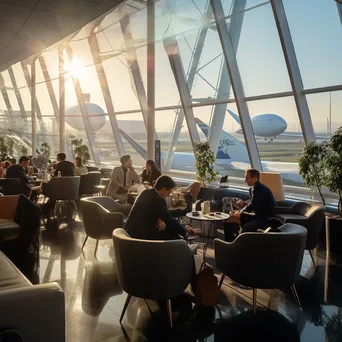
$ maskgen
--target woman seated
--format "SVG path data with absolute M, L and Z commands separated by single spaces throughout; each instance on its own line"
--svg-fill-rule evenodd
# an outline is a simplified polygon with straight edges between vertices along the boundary
M 142 174 L 142 183 L 147 182 L 152 185 L 154 185 L 154 184 L 161 174 L 157 167 L 156 166 L 153 160 L 148 160 L 146 163 L 146 167 Z
M 83 162 L 81 157 L 77 156 L 75 159 L 75 176 L 80 176 L 88 173 L 88 169 L 83 165 Z

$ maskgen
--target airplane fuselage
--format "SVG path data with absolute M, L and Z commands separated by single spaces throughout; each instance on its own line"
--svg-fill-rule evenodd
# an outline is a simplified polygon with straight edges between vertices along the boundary
M 263 114 L 252 117 L 251 121 L 254 133 L 256 136 L 268 138 L 273 138 L 279 135 L 284 132 L 287 128 L 287 124 L 285 120 L 279 116 L 275 114 Z M 236 133 L 242 133 L 241 127 Z

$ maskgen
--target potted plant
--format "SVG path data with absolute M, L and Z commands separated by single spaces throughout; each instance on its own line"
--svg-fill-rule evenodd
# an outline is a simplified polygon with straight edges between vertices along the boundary
M 315 142 L 311 142 L 305 147 L 299 162 L 299 172 L 304 180 L 307 187 L 311 187 L 312 186 L 316 187 L 320 195 L 323 205 L 325 205 L 325 199 L 322 193 L 322 188 L 325 184 L 327 171 L 326 168 L 326 162 L 329 149 L 329 145 L 327 142 L 319 143 Z
M 329 152 L 326 159 L 326 166 L 327 172 L 325 184 L 330 191 L 337 194 L 339 199 L 338 202 L 338 216 L 326 216 L 326 232 L 327 250 L 333 253 L 342 253 L 342 127 L 340 127 L 331 138 L 329 148 Z
M 79 156 L 80 157 L 82 158 L 83 164 L 87 165 L 90 158 L 90 156 L 89 149 L 87 145 L 83 144 L 83 139 L 78 139 L 73 135 L 71 135 L 69 136 L 72 147 L 73 152 L 75 157 Z
M 202 187 L 207 187 L 208 183 L 212 182 L 216 180 L 217 173 L 214 169 L 216 159 L 215 154 L 211 151 L 209 143 L 205 142 L 206 143 L 199 143 L 195 145 L 196 159 L 197 178 L 201 183 Z
M 27 156 L 28 154 L 28 149 L 25 145 L 22 144 L 18 147 L 20 148 L 20 152 L 21 156 Z
M 51 150 L 51 148 L 47 142 L 43 142 L 42 144 L 41 142 L 40 150 L 41 154 L 48 159 L 50 158 Z
M 14 141 L 10 138 L 6 136 L 0 136 L 0 157 L 2 161 L 6 160 L 10 160 L 10 161 L 15 163 L 15 159 L 13 159 L 14 147 Z

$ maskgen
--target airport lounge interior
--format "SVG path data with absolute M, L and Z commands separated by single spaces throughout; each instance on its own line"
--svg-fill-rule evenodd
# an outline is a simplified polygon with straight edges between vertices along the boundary
M 126 341 L 189 342 L 215 341 L 340 342 L 342 336 L 342 0 L 0 0 L 0 342 L 122 342 Z

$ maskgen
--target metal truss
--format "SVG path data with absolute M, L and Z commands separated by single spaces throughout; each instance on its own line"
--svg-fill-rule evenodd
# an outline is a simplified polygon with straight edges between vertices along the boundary
M 252 125 L 248 107 L 245 99 L 245 95 L 234 48 L 230 37 L 228 31 L 223 8 L 220 0 L 211 0 L 212 7 L 223 51 L 233 91 L 234 91 L 235 99 L 241 122 L 241 127 L 243 132 L 246 145 L 252 167 L 262 171 L 262 167 Z
M 307 144 L 311 141 L 316 141 L 309 109 L 306 97 L 303 92 L 304 88 L 298 63 L 293 43 L 284 8 L 282 0 L 272 0 L 270 1 L 275 19 L 281 44 L 287 67 L 297 109 L 300 123 L 305 142 Z

